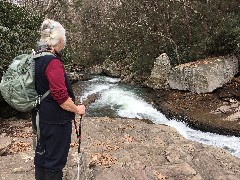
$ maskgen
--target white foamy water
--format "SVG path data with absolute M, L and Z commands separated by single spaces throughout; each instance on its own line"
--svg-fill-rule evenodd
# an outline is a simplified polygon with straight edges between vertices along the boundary
M 186 124 L 182 122 L 179 122 L 175 120 L 170 120 L 166 123 L 163 124 L 165 124 L 176 129 L 181 135 L 187 139 L 209 145 L 222 148 L 228 151 L 232 154 L 238 157 L 240 157 L 240 139 L 239 137 L 231 136 L 226 136 L 208 132 L 203 132 L 198 130 L 194 130 L 186 126 Z
M 95 102 L 95 106 L 98 107 L 104 106 L 108 106 L 110 105 L 113 110 L 115 110 L 117 115 L 121 117 L 130 118 L 149 119 L 153 121 L 160 121 L 163 123 L 168 121 L 166 117 L 162 114 L 160 113 L 149 104 L 137 96 L 137 95 L 130 91 L 123 90 L 118 87 L 113 87 L 115 88 L 108 89 L 108 90 L 101 93 L 101 97 Z
M 240 138 L 232 136 L 225 136 L 212 133 L 208 133 L 192 129 L 186 126 L 186 124 L 175 120 L 171 120 L 167 119 L 164 115 L 155 109 L 152 105 L 148 103 L 141 97 L 135 92 L 133 88 L 127 88 L 117 84 L 116 83 L 120 81 L 110 78 L 105 78 L 107 81 L 103 82 L 104 78 L 102 78 L 100 83 L 93 84 L 88 88 L 92 90 L 86 90 L 84 97 L 86 97 L 94 93 L 100 93 L 100 98 L 91 105 L 90 110 L 94 111 L 98 109 L 106 109 L 108 112 L 107 108 L 115 113 L 116 116 L 127 118 L 131 118 L 148 119 L 157 124 L 164 124 L 174 128 L 178 131 L 181 135 L 190 140 L 217 147 L 223 148 L 228 151 L 235 156 L 240 157 Z M 99 78 L 91 80 L 97 82 Z
M 84 91 L 86 91 L 83 96 L 84 99 L 93 94 L 95 94 L 103 91 L 108 89 L 112 86 L 114 85 L 99 84 L 95 84 L 97 85 L 92 85 L 88 87 L 89 88 Z
M 106 82 L 112 83 L 116 83 L 120 81 L 120 78 L 113 78 L 103 76 L 99 77 L 96 77 L 88 81 L 93 82 L 103 82 L 108 83 Z

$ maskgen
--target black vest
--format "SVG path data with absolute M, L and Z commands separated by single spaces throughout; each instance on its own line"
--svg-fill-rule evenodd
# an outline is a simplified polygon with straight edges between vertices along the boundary
M 71 121 L 75 118 L 75 113 L 64 110 L 52 97 L 50 93 L 40 104 L 37 108 L 39 111 L 39 116 L 40 122 L 52 124 L 63 124 L 67 123 Z M 36 90 L 39 95 L 43 95 L 45 92 L 49 90 L 49 83 L 45 75 L 45 71 L 47 66 L 51 60 L 55 59 L 59 59 L 61 62 L 60 58 L 57 58 L 53 55 L 54 56 L 48 55 L 41 57 L 37 59 L 35 59 L 35 86 Z M 65 72 L 64 78 L 65 76 L 65 81 L 68 93 L 70 98 L 74 101 L 75 101 L 75 99 L 71 84 L 69 79 Z M 33 110 L 32 113 L 33 121 L 36 116 L 36 110 Z

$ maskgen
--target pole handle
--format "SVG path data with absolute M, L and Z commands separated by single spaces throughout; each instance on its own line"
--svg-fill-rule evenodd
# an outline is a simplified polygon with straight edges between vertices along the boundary
M 84 97 L 80 96 L 80 104 L 83 104 L 83 98 Z

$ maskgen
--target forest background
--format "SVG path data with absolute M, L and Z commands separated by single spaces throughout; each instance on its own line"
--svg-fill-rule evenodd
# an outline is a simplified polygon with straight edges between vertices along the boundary
M 129 62 L 129 58 L 133 64 L 133 70 L 135 73 L 145 77 L 149 76 L 155 60 L 161 53 L 167 53 L 173 66 L 180 64 L 210 57 L 231 54 L 239 54 L 240 50 L 240 5 L 239 0 L 146 0 L 34 0 L 13 0 L 9 1 L 0 1 L 0 68 L 4 69 L 12 60 L 17 55 L 24 53 L 30 53 L 35 46 L 39 38 L 39 29 L 42 22 L 45 18 L 49 18 L 59 21 L 65 28 L 67 32 L 67 46 L 63 52 L 65 63 L 74 62 L 89 67 L 95 65 L 102 64 L 104 60 L 119 61 L 123 64 Z

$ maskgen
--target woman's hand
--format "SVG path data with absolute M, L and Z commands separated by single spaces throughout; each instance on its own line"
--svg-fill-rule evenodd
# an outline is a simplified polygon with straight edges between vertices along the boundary
M 77 108 L 77 114 L 82 115 L 86 114 L 85 113 L 85 108 L 86 110 L 85 105 L 81 104 L 82 105 L 78 105 Z
M 82 105 L 75 105 L 71 98 L 69 97 L 64 103 L 60 105 L 62 108 L 68 111 L 73 112 L 80 115 L 84 115 L 85 113 L 85 105 L 81 104 Z

